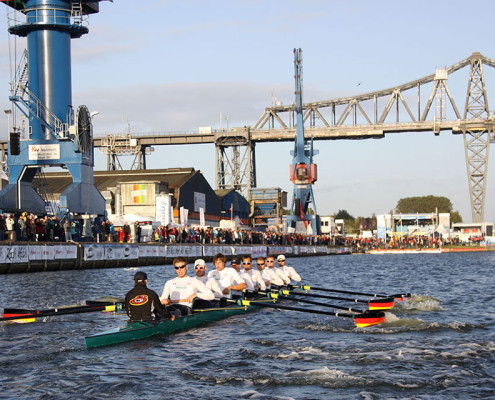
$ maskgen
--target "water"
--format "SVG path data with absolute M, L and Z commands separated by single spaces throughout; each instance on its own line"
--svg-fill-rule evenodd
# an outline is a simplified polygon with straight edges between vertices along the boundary
M 387 322 L 380 327 L 354 328 L 353 320 L 269 309 L 232 318 L 168 337 L 161 337 L 104 348 L 85 350 L 84 336 L 124 324 L 126 317 L 99 313 L 50 317 L 40 324 L 0 324 L 0 399 L 20 398 L 27 399 L 164 399 L 490 399 L 495 399 L 495 332 L 493 311 L 495 307 L 494 252 L 464 254 L 358 255 L 289 259 L 306 281 L 315 285 L 359 291 L 394 293 L 405 291 L 413 293 L 412 301 L 387 313 Z M 130 287 L 135 270 L 109 269 L 0 276 L 0 307 L 50 308 L 108 296 L 122 297 Z M 148 273 L 151 287 L 160 294 L 164 281 L 175 274 L 171 266 L 142 268 Z

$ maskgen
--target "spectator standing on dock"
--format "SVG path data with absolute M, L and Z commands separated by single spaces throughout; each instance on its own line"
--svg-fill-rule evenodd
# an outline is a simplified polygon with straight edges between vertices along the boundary
M 140 243 L 141 239 L 141 227 L 137 220 L 134 225 L 135 227 L 135 234 L 136 242 L 139 243 Z
M 284 255 L 279 255 L 277 258 L 277 262 L 279 267 L 288 277 L 291 281 L 297 282 L 301 282 L 301 277 L 296 271 L 293 267 L 289 266 L 286 265 L 286 260 Z
M 29 218 L 27 220 L 27 230 L 28 240 L 31 241 L 35 241 L 36 226 L 35 222 L 35 218 L 34 214 L 30 213 Z
M 11 232 L 15 230 L 15 221 L 12 214 L 10 214 L 6 220 L 6 224 L 7 232 Z
M 4 241 L 7 228 L 6 225 L 5 218 L 3 214 L 0 214 L 0 241 Z
M 71 228 L 71 224 L 68 219 L 69 218 L 66 218 L 63 225 L 64 233 L 65 237 L 65 241 L 71 241 L 72 239 Z
M 27 241 L 27 213 L 25 212 L 23 212 L 20 217 L 19 216 L 18 222 L 20 233 L 20 241 Z
M 129 224 L 126 220 L 123 227 L 124 236 L 123 241 L 125 243 L 129 242 L 130 235 L 131 231 Z

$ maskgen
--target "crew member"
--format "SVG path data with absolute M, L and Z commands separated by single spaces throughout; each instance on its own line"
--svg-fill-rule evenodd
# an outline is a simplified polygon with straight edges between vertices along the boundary
M 251 280 L 256 291 L 261 290 L 263 291 L 267 289 L 264 281 L 261 276 L 261 274 L 259 270 L 252 269 L 252 260 L 251 256 L 247 255 L 242 257 L 242 263 L 244 270 L 244 274 L 240 277 L 248 276 Z M 248 290 L 254 290 L 250 289 L 248 286 Z M 264 264 L 264 259 L 263 262 Z
M 275 267 L 275 260 L 273 256 L 268 256 L 266 259 L 266 264 L 268 269 L 274 271 L 279 278 L 283 281 L 283 285 L 287 285 L 290 283 L 290 279 L 281 268 Z
M 289 266 L 286 265 L 286 260 L 284 255 L 278 255 L 277 260 L 279 267 L 288 277 L 291 281 L 297 282 L 301 282 L 301 277 L 296 271 L 293 267 Z
M 261 257 L 257 257 L 257 267 L 264 281 L 267 288 L 270 289 L 273 285 L 278 287 L 284 285 L 284 281 L 279 277 L 273 268 L 265 268 L 265 264 L 266 265 L 273 265 L 275 261 L 273 256 L 268 256 L 266 259 L 266 264 L 265 263 L 265 258 Z
M 194 268 L 196 275 L 195 279 L 200 281 L 205 284 L 205 286 L 213 292 L 215 296 L 215 300 L 219 300 L 224 297 L 222 291 L 219 286 L 217 282 L 214 278 L 209 278 L 206 274 L 207 267 L 205 261 L 202 259 L 197 259 L 194 263 Z M 213 306 L 217 306 L 217 304 L 212 304 Z
M 157 293 L 147 287 L 148 280 L 146 272 L 139 271 L 134 276 L 135 287 L 125 295 L 125 306 L 127 314 L 129 317 L 129 322 L 146 321 L 152 321 L 156 319 L 156 313 L 171 320 L 175 319 L 161 303 Z
M 169 306 L 168 308 L 175 316 L 183 316 L 192 314 L 192 309 L 191 309 L 193 301 L 197 297 L 204 300 L 213 300 L 215 296 L 213 292 L 205 286 L 205 284 L 194 278 L 187 275 L 187 260 L 183 257 L 176 257 L 173 262 L 177 275 L 177 277 L 170 280 L 165 283 L 161 298 L 162 304 Z
M 226 258 L 223 254 L 219 253 L 214 256 L 213 260 L 216 270 L 211 271 L 208 273 L 208 277 L 216 279 L 218 284 L 224 295 L 229 295 L 231 290 L 241 291 L 246 289 L 247 285 L 236 270 L 232 268 L 226 267 Z
M 244 269 L 241 269 L 241 264 L 240 264 L 238 259 L 234 257 L 231 261 L 231 266 L 239 275 L 245 282 L 246 284 L 246 290 L 251 292 L 255 290 L 255 286 L 249 274 L 245 273 Z M 239 297 L 243 295 L 242 291 L 233 290 L 231 291 L 232 295 L 239 296 Z

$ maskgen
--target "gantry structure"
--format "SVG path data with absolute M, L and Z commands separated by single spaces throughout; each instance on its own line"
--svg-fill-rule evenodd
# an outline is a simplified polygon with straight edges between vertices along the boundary
M 484 221 L 484 212 L 489 145 L 494 142 L 494 115 L 490 114 L 483 67 L 495 67 L 495 61 L 476 52 L 470 56 L 449 67 L 438 69 L 431 75 L 388 89 L 338 99 L 303 103 L 303 117 L 305 137 L 315 140 L 326 140 L 383 138 L 390 133 L 431 132 L 438 136 L 441 131 L 448 131 L 463 136 L 473 222 Z M 199 133 L 167 133 L 112 135 L 93 138 L 94 146 L 103 150 L 108 156 L 108 169 L 119 169 L 118 156 L 126 154 L 135 156 L 134 169 L 146 168 L 146 156 L 154 145 L 216 144 L 216 189 L 237 189 L 247 198 L 250 189 L 256 187 L 255 145 L 260 142 L 294 142 L 297 130 L 295 104 L 283 106 L 278 105 L 267 107 L 254 125 Z M 449 81 L 459 70 L 468 70 L 468 80 L 462 95 L 454 94 Z M 5 158 L 5 144 L 0 143 Z

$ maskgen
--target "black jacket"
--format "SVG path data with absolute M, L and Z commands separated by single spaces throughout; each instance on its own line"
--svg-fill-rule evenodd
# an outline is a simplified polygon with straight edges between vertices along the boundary
M 125 298 L 126 310 L 131 322 L 140 321 L 154 321 L 156 313 L 160 314 L 166 318 L 170 318 L 170 314 L 166 308 L 161 303 L 158 294 L 154 291 L 141 284 L 136 284 L 134 288 L 127 293 Z

